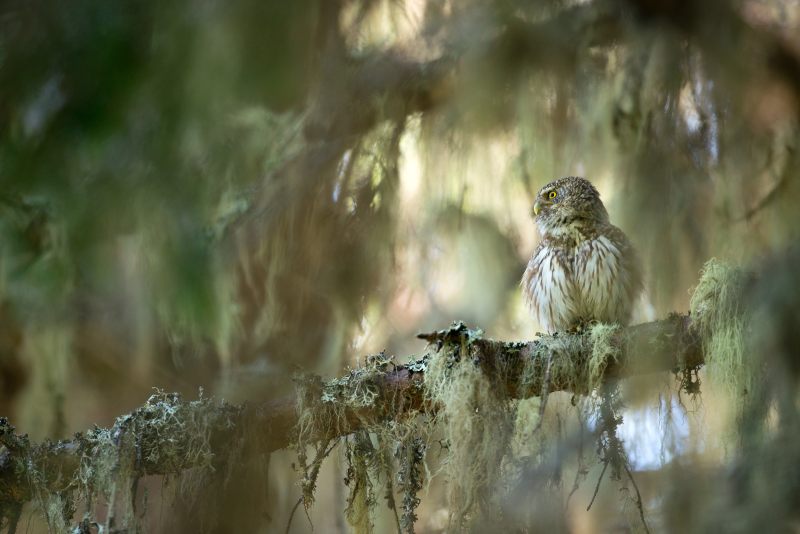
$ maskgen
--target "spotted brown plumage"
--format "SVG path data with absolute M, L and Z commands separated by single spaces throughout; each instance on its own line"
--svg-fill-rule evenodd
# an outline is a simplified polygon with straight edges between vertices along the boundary
M 535 220 L 541 239 L 529 262 L 521 282 L 523 293 L 532 314 L 545 331 L 550 332 L 572 329 L 592 321 L 626 325 L 630 320 L 633 305 L 642 288 L 641 266 L 636 253 L 624 232 L 609 222 L 609 217 L 596 189 L 588 180 L 578 177 L 564 177 L 549 183 L 538 192 L 534 207 Z

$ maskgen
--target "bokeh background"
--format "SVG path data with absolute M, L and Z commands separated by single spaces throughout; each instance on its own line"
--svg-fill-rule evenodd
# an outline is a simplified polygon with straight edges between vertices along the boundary
M 628 233 L 645 263 L 647 293 L 638 307 L 637 322 L 686 311 L 702 266 L 712 256 L 768 275 L 756 291 L 771 317 L 763 346 L 794 375 L 798 348 L 793 337 L 795 284 L 800 197 L 797 118 L 800 113 L 800 2 L 793 0 L 690 1 L 352 0 L 133 2 L 6 0 L 0 8 L 0 412 L 34 440 L 65 438 L 137 408 L 157 388 L 195 398 L 200 392 L 234 402 L 258 402 L 292 394 L 296 372 L 335 377 L 382 349 L 400 360 L 423 349 L 415 333 L 443 328 L 458 318 L 498 339 L 532 339 L 538 328 L 525 311 L 517 284 L 538 238 L 529 212 L 537 189 L 558 176 L 582 175 L 596 183 L 614 222 Z M 790 521 L 799 482 L 763 482 L 767 496 L 748 509 L 734 496 L 728 480 L 713 478 L 739 467 L 743 442 L 737 401 L 701 373 L 702 397 L 683 399 L 669 374 L 632 384 L 621 432 L 656 531 L 702 530 L 729 512 L 743 531 L 763 521 Z M 200 522 L 192 487 L 175 480 L 148 479 L 147 531 L 283 531 L 300 492 L 291 450 L 238 467 L 236 488 L 214 503 L 221 519 L 213 524 Z M 641 527 L 621 519 L 627 501 L 616 482 L 603 481 L 596 505 L 585 512 L 599 472 L 588 445 L 587 474 L 558 528 L 587 533 Z M 337 450 L 323 468 L 313 509 L 296 515 L 290 531 L 347 532 L 342 453 Z M 747 449 L 779 473 L 794 457 L 770 439 L 797 416 L 795 383 L 785 376 L 777 387 L 783 401 L 765 401 L 759 442 Z M 435 477 L 422 495 L 417 531 L 438 532 L 447 527 L 446 482 Z M 25 509 L 26 532 L 47 531 L 35 503 Z M 378 502 L 374 529 L 392 532 L 395 522 Z M 537 511 L 534 501 L 517 504 Z

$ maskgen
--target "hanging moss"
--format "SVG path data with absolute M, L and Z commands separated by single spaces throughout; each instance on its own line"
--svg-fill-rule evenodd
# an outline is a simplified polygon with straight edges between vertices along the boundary
M 609 365 L 617 364 L 626 341 L 620 325 L 595 324 L 579 335 L 542 336 L 533 343 L 500 344 L 484 339 L 481 331 L 467 328 L 463 323 L 454 323 L 450 328 L 421 336 L 430 343 L 422 358 L 403 367 L 405 372 L 424 373 L 419 384 L 428 412 L 423 415 L 413 411 L 399 418 L 394 412 L 396 388 L 386 387 L 398 366 L 383 353 L 367 358 L 363 366 L 351 370 L 345 377 L 325 382 L 316 377 L 298 378 L 299 395 L 297 435 L 304 503 L 311 504 L 321 461 L 330 451 L 328 436 L 348 435 L 351 427 L 360 429 L 344 440 L 349 467 L 346 481 L 350 490 L 346 516 L 355 530 L 369 533 L 374 526 L 370 512 L 378 502 L 377 488 L 386 487 L 386 503 L 395 513 L 399 531 L 412 532 L 424 476 L 430 479 L 425 461 L 433 435 L 440 444 L 440 470 L 447 482 L 449 529 L 458 530 L 484 525 L 487 518 L 505 514 L 503 504 L 513 497 L 516 486 L 526 484 L 525 478 L 540 469 L 546 483 L 538 490 L 555 495 L 562 491 L 560 467 L 549 466 L 562 446 L 569 414 L 579 414 L 576 423 L 582 429 L 587 418 L 595 420 L 598 460 L 612 466 L 613 478 L 626 485 L 627 460 L 616 432 L 622 407 L 619 395 L 603 390 Z M 552 391 L 573 391 L 572 402 L 559 402 L 548 412 L 547 408 Z M 582 436 L 579 450 L 578 481 L 584 472 Z M 308 446 L 315 446 L 317 452 L 312 462 L 307 455 Z M 538 400 L 518 401 L 538 395 Z M 546 416 L 552 421 L 543 426 Z
M 21 464 L 11 472 L 15 478 L 6 482 L 16 488 L 29 488 L 30 495 L 19 495 L 20 501 L 34 500 L 45 516 L 50 532 L 66 532 L 71 530 L 73 518 L 78 509 L 86 509 L 81 525 L 98 525 L 105 530 L 120 529 L 141 530 L 139 520 L 145 511 L 137 510 L 137 490 L 139 478 L 151 472 L 176 475 L 188 480 L 195 476 L 195 484 L 200 485 L 203 475 L 233 465 L 241 453 L 243 440 L 235 422 L 240 420 L 241 408 L 213 401 L 201 395 L 198 400 L 186 402 L 179 395 L 156 392 L 140 409 L 119 418 L 111 428 L 97 428 L 78 435 L 70 442 L 46 442 L 33 447 L 26 439 L 15 436 L 13 427 L 3 421 L 0 425 L 0 444 L 13 453 L 13 461 Z M 7 521 L 12 525 L 18 518 L 18 503 L 0 503 L 0 525 Z M 77 457 L 77 466 L 62 466 L 61 460 Z M 99 508 L 107 511 L 104 519 L 95 516 Z M 190 495 L 197 495 L 196 487 L 184 492 Z M 214 451 L 226 450 L 224 455 Z M 225 447 L 221 446 L 219 440 L 224 440 Z
M 698 285 L 694 288 L 690 302 L 690 314 L 703 342 L 706 366 L 710 380 L 728 390 L 739 402 L 743 402 L 748 392 L 752 391 L 752 381 L 757 375 L 752 367 L 755 359 L 746 354 L 746 338 L 749 322 L 749 312 L 744 300 L 745 290 L 751 277 L 742 269 L 713 259 L 705 263 Z
M 348 443 L 346 454 L 348 465 L 347 473 L 345 479 L 345 484 L 350 487 L 350 494 L 348 498 L 345 513 L 348 522 L 357 534 L 367 534 L 373 532 L 373 525 L 371 517 L 371 512 L 376 503 L 376 499 L 372 480 L 369 473 L 374 466 L 376 453 L 368 434 L 363 431 L 355 434 L 352 441 Z
M 398 465 L 397 480 L 399 488 L 403 492 L 402 506 L 402 515 L 400 519 L 400 526 L 403 532 L 414 532 L 414 524 L 417 519 L 416 510 L 420 503 L 418 495 L 424 484 L 424 464 L 427 445 L 424 439 L 418 435 L 404 441 L 398 446 L 397 455 Z
M 587 367 L 587 385 L 589 392 L 595 389 L 601 384 L 608 366 L 611 362 L 617 362 L 620 354 L 620 343 L 616 342 L 621 330 L 620 325 L 599 323 L 592 326 L 589 331 L 589 338 L 592 349 L 590 358 Z
M 489 376 L 476 364 L 474 348 L 471 341 L 480 335 L 480 331 L 463 331 L 459 337 L 446 344 L 431 360 L 425 375 L 426 394 L 431 402 L 441 407 L 437 417 L 448 445 L 444 468 L 448 483 L 448 500 L 452 527 L 458 528 L 466 524 L 470 516 L 488 504 L 491 499 L 491 490 L 500 482 L 502 460 L 508 449 L 513 429 L 514 414 L 512 404 L 507 396 L 503 376 Z
M 367 358 L 363 365 L 353 369 L 344 377 L 325 382 L 318 377 L 298 377 L 296 381 L 298 392 L 298 416 L 296 445 L 302 479 L 303 503 L 307 507 L 312 505 L 319 467 L 332 448 L 326 445 L 334 440 L 327 440 L 323 446 L 318 442 L 319 436 L 347 434 L 350 427 L 349 417 L 370 417 L 360 421 L 361 430 L 344 440 L 348 469 L 345 481 L 350 490 L 346 514 L 347 520 L 357 532 L 371 532 L 373 528 L 371 513 L 378 500 L 375 489 L 382 484 L 386 487 L 385 498 L 389 507 L 396 512 L 393 480 L 397 478 L 402 493 L 404 528 L 398 515 L 397 520 L 398 527 L 413 533 L 414 511 L 418 502 L 416 495 L 422 484 L 421 468 L 430 422 L 418 422 L 413 412 L 400 419 L 391 410 L 395 400 L 386 396 L 385 380 L 388 373 L 397 368 L 392 358 L 381 353 Z M 415 443 L 410 457 L 403 451 L 404 443 Z M 309 461 L 307 447 L 315 447 L 317 452 L 313 460 Z M 416 362 L 416 370 L 427 367 L 428 358 Z

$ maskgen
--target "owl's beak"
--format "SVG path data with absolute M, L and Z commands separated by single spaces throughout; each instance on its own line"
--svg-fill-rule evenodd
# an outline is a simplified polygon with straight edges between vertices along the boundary
M 533 211 L 535 216 L 538 215 L 542 208 L 542 204 L 540 200 L 536 200 L 535 205 L 534 203 Z

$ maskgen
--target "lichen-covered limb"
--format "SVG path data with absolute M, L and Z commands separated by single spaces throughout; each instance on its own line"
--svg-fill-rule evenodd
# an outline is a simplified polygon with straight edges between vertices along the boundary
M 401 366 L 381 354 L 347 376 L 326 382 L 316 379 L 302 381 L 301 395 L 261 404 L 238 407 L 205 399 L 187 402 L 174 395 L 154 394 L 142 408 L 119 418 L 111 429 L 94 429 L 76 436 L 73 440 L 35 445 L 16 433 L 6 420 L 0 418 L 0 512 L 8 518 L 18 504 L 36 499 L 44 492 L 60 491 L 82 485 L 97 492 L 114 483 L 112 475 L 102 472 L 102 462 L 117 477 L 122 469 L 131 479 L 147 474 L 174 474 L 190 468 L 224 466 L 234 452 L 242 456 L 285 448 L 303 431 L 305 442 L 332 439 L 389 419 L 398 420 L 421 411 L 434 410 L 425 391 L 425 371 L 433 358 L 457 355 L 463 364 L 476 365 L 511 398 L 541 395 L 546 383 L 546 392 L 563 391 L 582 393 L 603 380 L 653 372 L 696 368 L 704 363 L 701 343 L 687 315 L 674 315 L 666 319 L 625 328 L 590 329 L 582 333 L 542 336 L 531 342 L 506 342 L 487 339 L 461 325 L 422 337 L 430 341 L 425 353 Z M 297 420 L 303 403 L 315 403 L 313 420 Z

